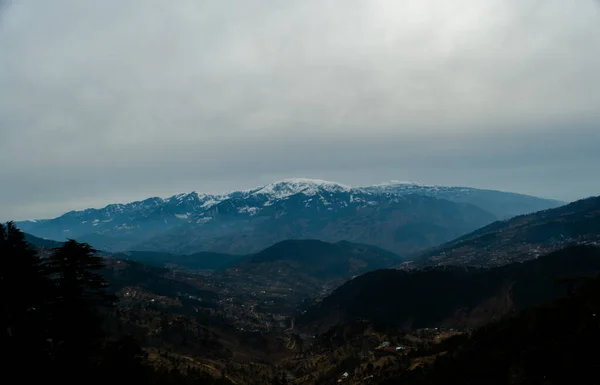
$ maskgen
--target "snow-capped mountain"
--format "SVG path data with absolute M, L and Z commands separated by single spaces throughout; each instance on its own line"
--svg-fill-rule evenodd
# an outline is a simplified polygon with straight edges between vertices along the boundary
M 301 194 L 308 196 L 313 196 L 322 193 L 348 193 L 352 191 L 352 187 L 334 182 L 314 179 L 298 178 L 294 178 L 292 179 L 286 179 L 269 184 L 256 190 L 252 191 L 252 195 L 259 196 L 266 196 L 273 200 L 283 199 L 292 195 Z
M 182 252 L 211 251 L 246 253 L 258 250 L 285 239 L 294 238 L 313 238 L 331 242 L 345 240 L 373 244 L 403 254 L 444 242 L 487 224 L 498 218 L 558 206 L 558 202 L 523 195 L 458 187 L 426 186 L 403 182 L 394 182 L 375 186 L 353 187 L 330 181 L 297 178 L 283 180 L 255 188 L 218 195 L 191 192 L 164 198 L 155 197 L 125 204 L 112 204 L 103 208 L 69 212 L 54 219 L 22 222 L 23 229 L 34 235 L 55 240 L 71 238 L 90 243 L 96 247 L 108 250 L 144 249 Z

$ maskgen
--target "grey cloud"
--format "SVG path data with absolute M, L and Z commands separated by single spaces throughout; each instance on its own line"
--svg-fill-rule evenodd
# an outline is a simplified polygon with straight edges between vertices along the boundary
M 193 190 L 216 191 L 250 187 L 282 177 L 303 176 L 338 180 L 352 185 L 392 179 L 412 179 L 426 183 L 461 184 L 518 191 L 567 200 L 600 193 L 600 182 L 591 177 L 599 157 L 600 88 L 595 83 L 600 62 L 600 9 L 594 1 L 565 2 L 560 0 L 412 1 L 191 1 L 116 1 L 90 2 L 58 0 L 51 2 L 18 2 L 5 9 L 0 27 L 0 127 L 0 219 L 42 217 L 72 209 Z

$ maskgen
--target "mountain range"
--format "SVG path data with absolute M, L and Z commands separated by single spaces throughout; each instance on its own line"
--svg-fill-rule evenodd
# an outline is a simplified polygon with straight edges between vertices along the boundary
M 60 241 L 69 238 L 92 244 L 96 248 L 111 251 L 138 250 L 189 254 L 204 251 L 240 254 L 254 253 L 285 239 L 318 239 L 329 242 L 348 241 L 377 245 L 402 255 L 416 252 L 448 241 L 501 218 L 559 206 L 562 202 L 517 194 L 461 187 L 426 186 L 416 184 L 395 182 L 365 187 L 350 187 L 339 183 L 309 179 L 287 179 L 253 189 L 218 195 L 197 193 L 179 194 L 166 198 L 155 197 L 126 204 L 112 204 L 103 208 L 69 212 L 53 219 L 17 222 L 21 229 L 35 236 Z

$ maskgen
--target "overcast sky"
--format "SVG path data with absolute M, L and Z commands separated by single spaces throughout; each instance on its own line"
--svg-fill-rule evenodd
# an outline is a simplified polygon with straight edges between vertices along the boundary
M 297 0 L 104 0 L 0 1 L 0 139 L 0 220 L 52 217 L 67 211 L 189 191 L 218 192 L 253 187 L 290 176 L 333 180 L 354 186 L 396 179 L 432 184 L 484 187 L 570 200 L 600 193 L 600 4 L 594 0 Z

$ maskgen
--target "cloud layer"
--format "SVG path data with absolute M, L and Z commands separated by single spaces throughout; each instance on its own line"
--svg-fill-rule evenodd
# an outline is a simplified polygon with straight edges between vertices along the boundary
M 595 1 L 531 0 L 434 0 L 246 1 L 240 0 L 163 2 L 159 0 L 86 2 L 75 0 L 57 0 L 50 2 L 15 2 L 1 8 L 0 26 L 0 220 L 53 216 L 69 210 L 191 190 L 214 192 L 251 187 L 283 177 L 317 177 L 357 185 L 392 179 L 411 179 L 425 183 L 470 185 L 522 192 L 568 200 L 600 193 L 596 167 L 600 162 L 600 74 L 600 8 Z

